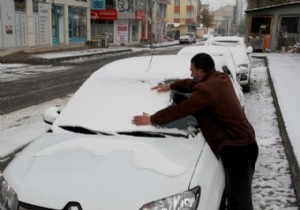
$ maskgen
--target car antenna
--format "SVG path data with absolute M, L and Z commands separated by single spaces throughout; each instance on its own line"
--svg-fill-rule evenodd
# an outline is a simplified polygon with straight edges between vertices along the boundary
M 150 60 L 149 65 L 147 71 L 149 71 L 151 67 L 152 62 L 156 47 L 156 45 L 153 46 L 153 43 L 151 39 L 150 49 L 151 47 L 152 49 L 152 51 Z
M 152 51 L 151 57 L 147 71 L 149 71 L 151 67 L 152 62 L 155 51 L 156 47 L 157 49 L 158 43 L 158 38 L 156 39 L 156 43 L 153 43 L 153 42 L 152 31 L 151 33 L 150 37 L 151 35 L 150 48 L 154 49 Z M 160 33 L 161 35 L 162 29 L 161 27 L 157 34 L 159 35 Z

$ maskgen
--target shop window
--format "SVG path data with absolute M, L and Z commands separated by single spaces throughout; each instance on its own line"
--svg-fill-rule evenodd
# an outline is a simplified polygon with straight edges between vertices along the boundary
M 104 10 L 109 9 L 113 9 L 117 8 L 115 6 L 115 0 L 92 0 L 91 3 L 91 8 L 94 9 L 99 9 Z
M 33 0 L 32 5 L 32 9 L 34 13 L 38 13 L 38 0 Z
M 26 4 L 25 0 L 14 0 L 15 2 L 15 10 L 18 11 L 26 11 Z
M 299 17 L 282 17 L 280 23 L 280 27 L 279 36 L 282 36 L 290 34 L 297 34 L 299 30 L 298 28 L 299 26 Z
M 284 47 L 293 46 L 300 38 L 300 28 L 299 30 L 300 19 L 299 21 L 300 16 L 291 16 L 289 17 L 281 17 L 279 21 L 278 40 L 278 47 L 279 49 L 284 46 Z
M 86 10 L 85 8 L 73 7 L 69 7 L 69 38 L 72 40 L 79 40 L 83 38 L 86 38 L 87 28 L 87 22 L 86 24 L 87 17 Z
M 258 35 L 270 34 L 271 18 L 269 17 L 253 17 L 252 19 L 251 30 L 251 34 Z
M 115 0 L 105 0 L 106 4 L 106 9 L 115 9 L 116 8 L 115 5 Z

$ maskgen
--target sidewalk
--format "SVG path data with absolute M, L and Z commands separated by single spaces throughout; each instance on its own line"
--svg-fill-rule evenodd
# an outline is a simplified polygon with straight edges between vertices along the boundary
M 277 115 L 280 130 L 290 167 L 293 183 L 299 203 L 300 201 L 300 171 L 299 167 L 300 161 L 300 131 L 299 127 L 300 113 L 300 67 L 300 53 L 263 53 L 261 54 L 254 54 L 251 56 L 257 57 L 266 58 L 268 69 L 269 79 Z
M 108 47 L 90 47 L 83 45 L 79 45 L 64 47 L 38 48 L 29 48 L 21 50 L 19 49 L 8 49 L 0 52 L 0 61 L 3 63 L 21 62 L 26 63 L 48 63 L 55 62 L 63 60 L 74 59 L 86 57 L 90 57 L 98 55 L 119 53 L 136 51 L 141 50 L 152 50 L 158 48 L 169 46 L 179 45 L 178 39 L 174 41 L 172 41 L 157 43 L 136 43 L 130 44 L 123 46 L 111 45 Z

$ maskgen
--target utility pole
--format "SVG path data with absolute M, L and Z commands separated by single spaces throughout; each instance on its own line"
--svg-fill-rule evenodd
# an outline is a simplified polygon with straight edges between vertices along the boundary
M 148 27 L 149 32 L 147 32 L 151 34 L 149 36 L 150 42 L 150 48 L 152 48 L 153 44 L 153 35 L 152 37 L 153 33 L 153 8 L 155 4 L 155 1 L 157 0 L 151 0 L 147 1 L 148 3 L 148 14 L 149 16 L 148 23 L 150 27 Z

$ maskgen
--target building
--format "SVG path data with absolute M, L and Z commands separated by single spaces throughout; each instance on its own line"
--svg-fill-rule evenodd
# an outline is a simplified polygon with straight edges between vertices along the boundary
M 295 43 L 300 41 L 300 2 L 294 2 L 260 8 L 246 10 L 247 20 L 247 35 L 252 38 L 256 39 L 256 37 L 262 39 L 262 50 L 273 50 L 271 51 L 281 50 L 283 47 L 286 48 L 294 46 Z
M 234 10 L 234 6 L 230 5 L 227 5 L 222 7 L 212 12 L 214 17 L 214 31 L 218 33 L 219 34 L 228 36 L 229 35 L 233 35 L 234 33 L 233 20 Z
M 144 0 L 91 0 L 91 37 L 106 36 L 110 42 L 112 42 L 116 44 L 138 42 L 142 40 L 149 38 L 147 33 L 148 29 L 147 23 L 149 5 L 148 1 Z
M 96 38 L 103 37 L 113 44 L 124 44 L 145 41 L 160 40 L 164 38 L 166 21 L 166 10 L 169 0 L 0 0 L 0 48 L 28 48 L 41 47 L 68 46 L 78 44 L 84 45 L 89 40 Z
M 166 30 L 167 32 L 167 36 L 168 36 L 174 39 L 178 39 L 180 35 L 180 34 L 184 34 L 188 32 L 196 32 L 197 20 L 197 7 L 199 3 L 197 0 L 187 0 L 183 1 L 177 0 L 172 0 L 168 6 L 167 9 L 167 26 Z
M 44 46 L 65 45 L 83 43 L 90 35 L 90 26 L 89 21 L 90 17 L 89 12 L 89 0 L 20 0 L 0 0 L 0 9 L 1 13 L 0 18 L 0 48 L 25 47 L 37 47 Z

